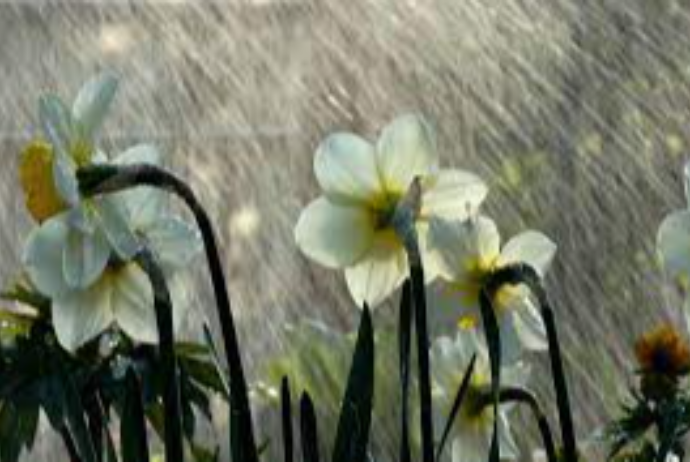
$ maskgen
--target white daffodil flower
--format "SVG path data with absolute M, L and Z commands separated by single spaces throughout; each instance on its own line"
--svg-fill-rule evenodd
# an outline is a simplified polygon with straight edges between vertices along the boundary
M 501 250 L 499 231 L 492 220 L 483 216 L 476 216 L 464 222 L 432 222 L 437 246 L 432 251 L 437 252 L 442 281 L 432 293 L 432 312 L 440 311 L 454 316 L 461 328 L 467 329 L 477 327 L 481 318 L 479 295 L 484 284 L 494 271 L 514 263 L 527 263 L 543 277 L 548 269 L 556 251 L 556 245 L 546 236 L 532 230 L 511 238 Z M 518 359 L 523 348 L 530 350 L 543 350 L 547 348 L 546 333 L 538 308 L 531 298 L 529 289 L 524 285 L 512 286 L 507 285 L 499 289 L 492 302 L 500 328 L 503 361 L 509 363 Z
M 470 363 L 473 354 L 477 354 L 474 371 L 448 440 L 452 441 L 450 454 L 452 462 L 485 462 L 489 454 L 493 432 L 494 415 L 490 397 L 491 378 L 489 357 L 484 346 L 473 331 L 461 331 L 454 338 L 441 336 L 433 342 L 430 356 L 432 376 L 432 394 L 437 428 L 444 428 L 466 370 Z M 502 459 L 518 459 L 519 451 L 510 431 L 508 415 L 513 406 L 503 403 L 499 409 L 499 442 Z M 503 367 L 501 373 L 502 387 L 524 387 L 530 374 L 530 368 L 521 362 L 509 367 Z
M 669 214 L 662 222 L 657 233 L 657 252 L 660 260 L 666 272 L 685 292 L 684 314 L 688 328 L 690 328 L 690 207 Z M 690 163 L 685 166 L 684 173 L 686 201 L 690 204 Z
M 52 318 L 58 340 L 65 349 L 72 352 L 110 327 L 116 325 L 136 342 L 157 343 L 158 337 L 152 289 L 146 274 L 132 260 L 123 260 L 111 252 L 107 252 L 103 268 L 88 286 L 79 289 L 68 282 L 64 269 L 65 261 L 64 257 L 72 230 L 68 219 L 69 211 L 47 220 L 29 235 L 23 260 L 31 281 L 41 293 L 50 298 L 52 303 Z M 162 192 L 144 186 L 117 194 L 110 198 L 126 211 L 130 221 L 126 224 L 142 238 L 159 258 L 162 266 L 169 278 L 176 318 L 179 319 L 179 300 L 185 295 L 182 281 L 174 276 L 177 270 L 185 268 L 200 249 L 200 239 L 196 231 L 166 209 Z M 123 153 L 114 163 L 157 163 L 159 155 L 151 146 L 138 146 Z
M 45 202 L 61 204 L 63 209 L 69 210 L 69 232 L 66 237 L 68 244 L 64 257 L 64 267 L 66 280 L 71 287 L 82 288 L 89 286 L 99 275 L 99 270 L 103 270 L 111 247 L 123 259 L 131 258 L 139 248 L 139 242 L 127 225 L 125 213 L 112 198 L 84 199 L 80 193 L 77 177 L 77 169 L 105 161 L 105 155 L 97 150 L 95 137 L 110 106 L 117 88 L 117 79 L 112 75 L 106 73 L 91 79 L 80 90 L 71 108 L 55 95 L 45 95 L 39 99 L 39 112 L 41 124 L 51 146 L 43 151 L 43 156 L 51 161 L 48 165 L 37 162 L 35 158 L 30 157 L 23 163 L 22 170 L 30 171 L 40 169 L 48 170 L 53 175 L 40 175 L 44 181 L 52 176 L 54 188 L 43 187 L 41 191 L 48 191 L 59 196 L 49 201 L 46 197 Z M 48 216 L 37 216 L 38 221 L 44 221 Z M 37 186 L 28 185 L 24 188 L 30 190 Z M 89 263 L 84 261 L 89 256 L 93 257 Z
M 376 146 L 352 133 L 339 133 L 329 136 L 318 148 L 314 162 L 315 175 L 324 195 L 307 206 L 301 215 L 295 229 L 295 240 L 304 254 L 326 267 L 344 270 L 350 294 L 361 308 L 365 302 L 371 307 L 378 305 L 402 283 L 407 274 L 407 260 L 402 241 L 394 228 L 392 221 L 396 208 L 415 178 L 421 178 L 421 208 L 416 215 L 416 229 L 428 281 L 437 276 L 436 266 L 425 250 L 432 238 L 429 234 L 429 221 L 435 218 L 464 219 L 481 204 L 487 193 L 487 186 L 476 175 L 460 170 L 439 170 L 434 136 L 427 122 L 421 118 L 413 115 L 406 115 L 395 120 L 383 130 Z

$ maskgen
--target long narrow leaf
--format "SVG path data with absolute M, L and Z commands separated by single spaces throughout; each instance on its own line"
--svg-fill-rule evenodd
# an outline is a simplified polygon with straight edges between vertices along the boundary
M 403 284 L 400 307 L 399 336 L 399 361 L 401 392 L 401 435 L 400 462 L 410 462 L 411 458 L 409 428 L 409 398 L 410 376 L 410 353 L 412 329 L 412 323 L 413 309 L 411 295 L 411 285 L 409 279 Z
M 365 305 L 362 315 L 347 386 L 341 408 L 332 460 L 334 462 L 366 462 L 371 423 L 374 389 L 374 372 L 375 352 L 373 328 L 369 308 Z
M 303 393 L 300 405 L 300 418 L 301 442 L 304 462 L 319 462 L 318 437 L 316 417 L 313 403 L 308 393 Z
M 121 450 L 122 458 L 123 462 L 149 462 L 149 453 L 147 433 L 144 410 L 143 406 L 139 381 L 134 371 L 130 368 L 127 372 L 126 377 L 126 391 L 120 426 Z
M 460 409 L 470 383 L 471 378 L 473 373 L 477 355 L 475 353 L 472 357 L 469 364 L 466 369 L 462 380 L 458 390 L 450 413 L 445 426 L 441 439 L 437 448 L 436 460 L 440 460 L 448 437 Z
M 288 378 L 284 377 L 281 384 L 281 399 L 282 417 L 283 437 L 284 459 L 285 462 L 293 462 L 294 451 L 293 446 L 292 412 L 291 411 L 291 398 Z
M 81 397 L 71 376 L 65 375 L 63 378 L 64 389 L 63 387 L 64 394 L 63 399 L 64 413 L 67 424 L 68 432 L 72 439 L 76 451 L 80 459 L 84 462 L 97 462 L 97 457 L 95 448 L 86 421 L 84 408 L 82 404 Z

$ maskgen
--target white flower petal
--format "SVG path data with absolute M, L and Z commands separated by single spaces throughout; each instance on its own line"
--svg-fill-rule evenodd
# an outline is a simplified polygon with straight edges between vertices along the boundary
M 119 165 L 148 164 L 159 166 L 161 162 L 161 155 L 158 149 L 154 145 L 148 144 L 140 144 L 129 148 L 117 156 L 113 161 L 114 164 Z
M 436 174 L 425 177 L 422 183 L 423 196 L 422 201 L 421 217 L 428 219 L 432 217 L 436 217 L 448 220 L 466 220 L 469 216 L 474 215 L 488 193 L 488 187 L 477 175 L 461 170 L 443 170 Z
M 478 431 L 474 428 L 467 428 L 458 422 L 455 427 L 461 427 L 455 431 L 459 435 L 453 440 L 452 447 L 452 462 L 485 462 L 489 459 L 490 443 L 491 439 L 490 434 L 493 426 L 489 426 L 488 431 Z
M 67 233 L 65 246 L 63 247 L 62 268 L 68 286 L 74 289 L 83 289 L 94 283 L 101 275 L 106 266 L 110 256 L 111 249 L 104 234 L 98 230 L 91 233 L 85 233 L 75 228 L 69 227 Z
M 519 454 L 519 450 L 510 430 L 509 420 L 503 411 L 499 415 L 499 443 L 501 459 L 506 459 L 513 460 L 518 458 Z
M 522 358 L 523 346 L 520 340 L 515 323 L 516 314 L 511 311 L 500 316 L 498 320 L 499 324 L 501 347 L 501 364 L 508 365 L 514 364 Z
M 383 232 L 376 235 L 372 247 L 357 264 L 345 270 L 346 279 L 350 293 L 357 305 L 362 308 L 366 302 L 372 309 L 381 303 L 397 289 L 404 281 L 408 272 L 406 255 L 402 246 L 390 232 Z
M 39 100 L 39 116 L 41 125 L 48 140 L 55 150 L 57 154 L 67 154 L 71 143 L 74 137 L 74 129 L 72 117 L 69 108 L 57 96 L 49 94 L 41 97 Z
M 435 140 L 433 131 L 429 125 L 423 118 L 413 115 L 407 115 L 398 118 L 384 128 L 377 145 L 377 162 L 382 179 L 387 188 L 404 193 L 416 176 L 424 176 L 434 172 L 438 166 Z
M 478 262 L 489 264 L 499 255 L 500 243 L 500 235 L 494 222 L 488 218 L 479 215 L 463 222 L 452 222 L 440 220 L 432 220 L 430 224 L 429 238 L 429 252 L 437 252 L 440 275 L 450 280 L 462 281 L 469 277 L 468 272 L 474 268 Z
M 53 163 L 53 178 L 55 182 L 56 189 L 61 198 L 68 204 L 73 207 L 77 207 L 81 199 L 81 194 L 79 190 L 79 186 L 76 174 L 77 167 L 75 162 L 71 157 L 55 148 Z
M 23 256 L 23 263 L 32 282 L 41 293 L 51 298 L 60 296 L 70 290 L 64 278 L 62 262 L 63 249 L 66 243 L 68 228 L 64 221 L 64 215 L 59 215 L 46 221 L 39 227 L 33 229 L 28 238 Z
M 113 316 L 110 303 L 111 295 L 111 288 L 106 279 L 102 279 L 87 289 L 80 291 L 74 291 L 52 301 L 52 320 L 59 343 L 68 351 L 74 352 L 81 346 L 101 333 L 112 324 Z
M 200 235 L 197 229 L 176 217 L 170 216 L 161 218 L 150 227 L 145 230 L 147 240 L 160 262 L 163 268 L 167 270 L 181 269 L 188 265 L 194 257 L 200 253 L 203 247 Z
M 529 300 L 526 300 L 523 308 L 515 313 L 515 327 L 519 338 L 522 344 L 526 349 L 534 351 L 545 351 L 548 347 L 546 333 L 546 329 L 537 307 Z
M 115 319 L 119 327 L 131 338 L 141 343 L 158 343 L 158 336 L 153 291 L 148 277 L 136 264 L 130 263 L 117 270 L 112 277 L 112 308 Z
M 658 231 L 657 238 L 657 250 L 661 260 L 666 270 L 672 278 L 680 278 L 684 279 L 690 277 L 690 211 L 679 211 L 671 214 L 664 219 Z
M 304 254 L 325 266 L 335 268 L 340 268 L 348 266 L 358 261 L 371 246 L 374 233 L 373 219 L 366 209 L 335 204 L 323 197 L 314 201 L 302 212 L 295 229 L 295 238 L 297 244 Z
M 111 105 L 118 87 L 118 81 L 115 75 L 108 73 L 104 73 L 91 79 L 82 86 L 72 106 L 72 113 L 75 122 L 79 127 L 81 132 L 80 135 L 87 140 L 92 140 L 95 133 L 100 127 L 107 112 Z
M 366 201 L 381 191 L 382 187 L 378 172 L 375 149 L 369 142 L 356 135 L 348 133 L 338 133 L 330 136 L 318 147 L 314 162 L 314 169 L 317 180 L 327 196 L 334 198 L 343 198 L 358 201 Z
M 431 231 L 429 222 L 418 222 L 416 225 L 418 244 L 424 270 L 425 279 L 425 283 L 429 284 L 439 277 L 445 274 L 446 270 L 444 262 L 441 257 L 440 253 L 433 247 L 433 243 L 430 236 Z
M 501 252 L 497 265 L 504 266 L 514 263 L 527 263 L 532 267 L 543 277 L 546 273 L 555 255 L 557 247 L 556 244 L 543 234 L 535 231 L 528 231 L 510 239 Z
M 95 219 L 107 237 L 109 242 L 113 249 L 121 259 L 126 260 L 130 259 L 141 249 L 141 244 L 132 230 L 128 221 L 126 206 L 116 197 L 103 196 L 93 200 L 95 205 L 94 210 Z

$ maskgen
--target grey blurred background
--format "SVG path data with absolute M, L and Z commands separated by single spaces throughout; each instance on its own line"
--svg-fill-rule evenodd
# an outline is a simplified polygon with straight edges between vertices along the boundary
M 477 172 L 492 186 L 485 211 L 497 220 L 505 237 L 525 228 L 541 229 L 559 243 L 559 252 L 548 282 L 558 313 L 580 438 L 586 439 L 614 414 L 633 377 L 631 343 L 639 333 L 663 319 L 681 322 L 678 293 L 665 282 L 655 259 L 654 243 L 657 227 L 666 213 L 684 206 L 681 176 L 690 140 L 690 5 L 681 0 L 385 0 L 69 1 L 5 0 L 0 5 L 0 211 L 0 280 L 8 282 L 18 267 L 21 245 L 29 226 L 16 176 L 17 157 L 22 145 L 37 133 L 36 100 L 41 91 L 54 90 L 71 99 L 84 79 L 101 69 L 113 69 L 122 76 L 121 91 L 102 138 L 113 152 L 139 141 L 153 141 L 163 149 L 171 166 L 194 185 L 217 224 L 249 375 L 258 378 L 264 361 L 284 345 L 284 325 L 314 316 L 339 330 L 353 329 L 358 317 L 340 274 L 323 270 L 300 255 L 291 236 L 300 209 L 319 192 L 310 166 L 317 143 L 333 130 L 349 130 L 371 136 L 399 113 L 413 111 L 425 114 L 437 129 L 443 164 Z M 59 442 L 47 433 L 26 460 L 62 460 Z M 197 308 L 213 319 L 205 282 L 199 277 Z M 548 405 L 553 404 L 547 383 L 537 383 Z M 394 316 L 393 305 L 381 309 L 379 317 Z M 538 370 L 545 369 L 547 358 L 535 356 Z M 274 431 L 258 423 L 262 436 Z

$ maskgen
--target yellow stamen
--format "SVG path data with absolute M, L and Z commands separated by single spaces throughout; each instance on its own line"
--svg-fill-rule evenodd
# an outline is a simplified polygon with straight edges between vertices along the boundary
M 460 330 L 471 330 L 477 327 L 478 323 L 477 318 L 471 315 L 463 315 L 458 321 L 458 326 Z
M 33 141 L 22 152 L 19 168 L 19 180 L 24 191 L 26 205 L 33 218 L 40 223 L 66 209 L 67 205 L 60 196 L 56 188 L 53 175 L 53 151 L 50 145 L 40 141 Z

